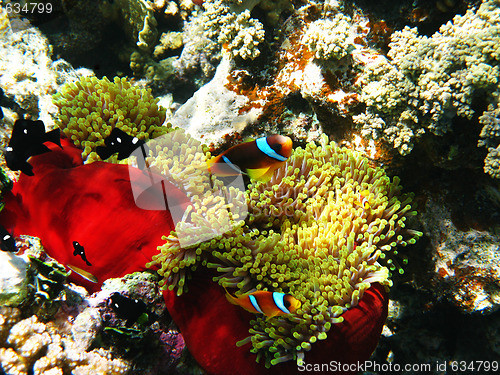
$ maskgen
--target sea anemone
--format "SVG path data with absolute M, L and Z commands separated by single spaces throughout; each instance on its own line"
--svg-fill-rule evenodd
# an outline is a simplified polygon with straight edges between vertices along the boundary
M 217 238 L 226 233 L 235 233 L 244 223 L 243 219 L 248 213 L 243 184 L 226 184 L 209 174 L 205 162 L 211 157 L 202 144 L 188 135 L 181 128 L 147 143 L 151 153 L 148 162 L 152 169 L 156 169 L 168 181 L 180 189 L 189 199 L 192 205 L 183 214 L 183 220 L 176 223 L 175 231 L 164 237 L 165 243 L 159 247 L 160 253 L 154 256 L 148 267 L 159 266 L 158 272 L 163 278 L 160 283 L 170 290 L 176 289 L 179 295 L 187 289 L 186 280 L 190 278 L 191 274 L 207 257 L 206 252 L 211 253 L 217 242 Z
M 221 287 L 234 288 L 237 295 L 258 290 L 265 290 L 290 293 L 303 304 L 294 314 L 268 319 L 258 316 L 250 322 L 248 338 L 240 341 L 238 345 L 252 344 L 251 351 L 268 366 L 291 360 L 301 363 L 317 342 L 327 339 L 332 328 L 343 323 L 343 314 L 357 306 L 367 290 L 374 285 L 391 286 L 390 270 L 378 261 L 398 247 L 414 243 L 421 233 L 405 228 L 407 219 L 415 214 L 411 204 L 411 195 L 402 194 L 398 178 L 391 180 L 382 169 L 369 167 L 369 160 L 359 153 L 338 147 L 323 135 L 320 146 L 310 142 L 305 148 L 297 148 L 285 164 L 276 171 L 269 182 L 252 182 L 244 194 L 248 209 L 248 217 L 238 216 L 226 226 L 218 210 L 203 212 L 202 207 L 184 216 L 185 224 L 197 229 L 221 227 L 220 233 L 210 240 L 187 248 L 181 246 L 173 231 L 152 263 L 160 266 L 166 287 L 180 295 L 187 289 L 184 274 L 177 276 L 186 267 L 197 268 L 200 264 L 217 272 L 213 278 Z M 222 205 L 214 208 L 225 212 L 228 206 Z M 392 261 L 386 257 L 385 262 L 392 267 Z
M 53 96 L 53 102 L 60 110 L 57 123 L 67 137 L 78 147 L 82 148 L 84 159 L 94 151 L 96 147 L 104 145 L 104 140 L 110 133 L 113 128 L 117 127 L 129 134 L 144 140 L 148 140 L 169 131 L 170 127 L 161 127 L 165 120 L 166 110 L 158 105 L 159 100 L 153 97 L 150 89 L 143 89 L 134 86 L 125 78 L 115 77 L 113 83 L 106 78 L 100 79 L 93 77 L 83 77 L 78 82 L 65 84 L 60 91 Z M 94 154 L 88 159 L 93 160 L 99 160 L 98 155 Z
M 147 186 L 150 179 L 141 170 L 124 165 L 100 162 L 83 165 L 81 150 L 77 148 L 67 139 L 61 139 L 62 149 L 55 145 L 48 144 L 52 151 L 31 158 L 29 162 L 33 165 L 34 176 L 21 175 L 11 191 L 4 194 L 5 207 L 0 216 L 0 223 L 15 235 L 27 234 L 39 237 L 47 253 L 61 264 L 82 270 L 91 274 L 97 278 L 97 283 L 84 279 L 74 272 L 69 276 L 70 280 L 84 286 L 90 291 L 97 291 L 105 280 L 111 277 L 121 277 L 126 274 L 145 269 L 145 264 L 150 261 L 158 246 L 162 244 L 162 236 L 174 229 L 174 219 L 169 209 L 145 210 L 138 207 L 131 187 L 136 185 Z M 163 183 L 168 195 L 178 202 L 183 210 L 190 204 L 183 193 L 167 182 Z M 73 241 L 79 242 L 84 248 L 88 263 L 74 251 Z M 152 186 L 148 191 L 149 197 L 164 197 L 160 186 Z

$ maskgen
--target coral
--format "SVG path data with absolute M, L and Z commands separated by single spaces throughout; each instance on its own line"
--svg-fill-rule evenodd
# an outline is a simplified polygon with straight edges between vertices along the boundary
M 138 169 L 124 165 L 100 162 L 82 165 L 81 150 L 75 147 L 66 139 L 62 139 L 63 150 L 56 145 L 52 151 L 32 158 L 30 162 L 33 166 L 35 175 L 31 177 L 23 175 L 14 185 L 12 192 L 5 195 L 5 206 L 0 215 L 0 222 L 12 229 L 13 235 L 30 234 L 40 238 L 48 254 L 65 266 L 72 265 L 89 272 L 97 278 L 98 282 L 93 283 L 72 272 L 69 279 L 93 291 L 98 290 L 103 281 L 110 277 L 119 277 L 132 272 L 141 270 L 156 251 L 156 247 L 163 243 L 161 237 L 174 228 L 174 222 L 169 210 L 163 209 L 144 210 L 138 207 L 130 186 L 150 187 L 144 199 L 164 196 L 162 186 L 167 189 L 167 194 L 185 209 L 186 198 L 183 193 L 167 182 L 162 185 L 152 186 L 148 176 Z M 86 264 L 81 257 L 73 254 L 72 241 L 78 241 L 85 249 L 86 257 L 92 265 Z M 102 251 L 104 243 L 107 251 Z
M 492 177 L 500 179 L 500 102 L 498 102 L 495 108 L 491 103 L 487 110 L 479 117 L 479 121 L 483 126 L 480 135 L 481 139 L 477 142 L 479 147 L 483 146 L 488 148 L 488 154 L 485 160 L 485 164 L 484 168 L 485 172 L 491 175 Z
M 500 10 L 498 0 L 489 0 L 483 2 L 476 11 L 469 9 L 464 16 L 456 16 L 453 21 L 441 26 L 439 31 L 430 37 L 418 35 L 417 29 L 407 27 L 392 34 L 388 59 L 380 55 L 367 64 L 357 84 L 361 92 L 361 100 L 367 105 L 366 112 L 352 118 L 361 129 L 362 135 L 374 139 L 381 139 L 390 144 L 403 155 L 409 154 L 417 139 L 426 132 L 441 135 L 450 130 L 452 117 L 459 116 L 471 118 L 473 114 L 472 101 L 491 89 L 495 90 L 499 84 Z
M 155 46 L 154 51 L 154 57 L 156 58 L 160 57 L 170 50 L 175 50 L 181 48 L 183 45 L 182 32 L 172 32 L 167 33 L 162 33 L 159 44 Z
M 304 38 L 303 42 L 315 53 L 315 58 L 324 60 L 333 59 L 339 59 L 345 56 L 349 53 L 349 31 L 352 24 L 350 19 L 346 16 L 340 13 L 339 13 L 330 19 L 322 19 L 315 21 L 308 25 L 307 29 L 303 37 Z
M 485 159 L 485 162 L 484 171 L 490 175 L 495 178 L 500 179 L 500 145 L 495 148 L 490 148 L 488 149 L 488 153 Z
M 92 154 L 97 146 L 104 146 L 104 140 L 110 133 L 113 128 L 117 127 L 129 134 L 147 140 L 168 131 L 168 127 L 162 127 L 165 117 L 166 110 L 157 105 L 159 99 L 155 99 L 151 94 L 151 91 L 132 86 L 130 82 L 123 78 L 116 77 L 112 83 L 105 77 L 99 80 L 95 77 L 83 77 L 79 81 L 64 85 L 59 92 L 53 96 L 53 102 L 60 110 L 57 121 L 66 136 L 71 139 L 76 146 L 82 148 L 84 158 L 90 155 L 90 160 L 98 159 L 96 153 Z
M 120 12 L 121 18 L 125 27 L 125 31 L 141 50 L 149 50 L 153 49 L 158 37 L 158 33 L 156 28 L 157 22 L 154 16 L 154 12 L 150 2 L 143 0 L 115 0 L 109 7 L 115 11 Z
M 50 124 L 52 123 L 51 116 L 55 111 L 49 99 L 51 93 L 58 87 L 57 80 L 57 73 L 54 69 L 53 63 L 50 57 L 51 53 L 51 48 L 47 39 L 38 29 L 34 28 L 13 32 L 7 20 L 7 13 L 4 8 L 0 6 L 0 86 L 6 94 L 13 98 L 19 107 L 16 112 L 29 114 Z
M 201 84 L 205 83 L 213 74 L 217 63 L 224 54 L 230 57 L 239 57 L 245 59 L 253 59 L 260 55 L 259 45 L 264 41 L 265 31 L 260 21 L 250 17 L 250 11 L 257 3 L 250 2 L 238 7 L 232 7 L 228 1 L 220 0 L 203 2 L 204 11 L 193 17 L 184 26 L 183 35 L 184 47 L 181 55 L 174 65 L 181 75 L 201 69 Z
M 397 252 L 397 247 L 414 243 L 421 233 L 405 228 L 407 219 L 413 215 L 410 196 L 402 195 L 398 179 L 390 180 L 381 169 L 369 167 L 368 160 L 359 154 L 345 149 L 339 149 L 324 136 L 320 145 L 308 144 L 305 149 L 297 148 L 285 164 L 277 170 L 268 183 L 253 182 L 245 193 L 249 209 L 248 217 L 228 227 L 220 213 L 225 212 L 225 205 L 213 214 L 208 210 L 202 219 L 197 215 L 186 215 L 183 221 L 190 226 L 202 226 L 196 231 L 221 226 L 221 235 L 194 248 L 181 249 L 176 233 L 171 234 L 152 264 L 159 264 L 167 287 L 181 294 L 186 288 L 182 264 L 186 257 L 191 261 L 186 264 L 194 270 L 200 263 L 219 272 L 214 279 L 222 286 L 237 289 L 237 294 L 258 290 L 271 290 L 289 293 L 301 301 L 302 307 L 294 315 L 267 320 L 259 316 L 251 322 L 250 336 L 240 344 L 252 342 L 252 351 L 268 365 L 293 360 L 300 361 L 316 342 L 326 339 L 331 328 L 343 321 L 342 314 L 356 306 L 366 290 L 375 282 L 390 286 L 389 269 L 379 263 L 384 261 L 393 271 L 398 267 L 389 255 Z M 360 196 L 363 191 L 369 206 L 363 206 Z
M 165 307 L 161 290 L 158 285 L 158 277 L 155 273 L 147 272 L 137 272 L 118 279 L 110 279 L 103 284 L 102 290 L 89 300 L 91 306 L 97 306 L 97 308 L 89 307 L 89 311 L 99 310 L 104 328 L 100 337 L 103 341 L 104 347 L 111 347 L 117 353 L 134 358 L 134 366 L 136 371 L 142 370 L 142 373 L 172 372 L 185 352 L 185 346 L 182 336 L 172 322 Z M 127 301 L 138 301 L 145 308 L 141 311 L 142 315 L 136 320 L 128 320 L 134 312 L 129 304 L 121 305 L 124 300 L 116 300 L 117 293 Z M 84 331 L 88 327 L 82 318 L 80 326 Z
M 227 53 L 232 57 L 238 56 L 244 59 L 253 59 L 259 55 L 260 51 L 257 46 L 263 42 L 265 33 L 263 26 L 259 21 L 250 17 L 250 10 L 246 9 L 239 13 L 232 12 L 229 6 L 222 0 L 203 3 L 205 11 L 202 15 L 203 19 L 202 23 L 207 36 L 223 48 L 223 52 Z
M 480 312 L 484 314 L 496 311 L 500 308 L 500 291 L 498 287 L 500 276 L 500 271 L 497 265 L 500 259 L 497 249 L 500 238 L 498 234 L 472 229 L 463 231 L 456 227 L 452 219 L 452 214 L 443 206 L 443 202 L 435 199 L 429 199 L 426 204 L 425 210 L 421 217 L 425 235 L 430 239 L 431 255 L 434 263 L 432 292 L 439 298 L 444 296 L 461 310 L 466 313 Z M 497 198 L 496 209 L 500 207 L 498 203 L 498 191 L 494 191 Z
M 3 371 L 8 375 L 12 374 L 21 375 L 30 373 L 37 374 L 63 374 L 65 369 L 75 374 L 99 373 L 114 374 L 124 374 L 129 370 L 130 366 L 126 361 L 112 358 L 110 352 L 98 348 L 88 352 L 83 351 L 76 345 L 71 336 L 59 331 L 58 327 L 52 322 L 43 323 L 34 315 L 20 321 L 15 311 L 2 308 L 0 318 L 3 327 L 6 323 L 10 327 L 7 338 L 0 343 L 0 360 Z

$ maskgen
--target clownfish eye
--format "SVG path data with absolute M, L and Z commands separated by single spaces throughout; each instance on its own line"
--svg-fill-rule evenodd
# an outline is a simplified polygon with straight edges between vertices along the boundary
M 284 306 L 288 309 L 291 305 L 290 301 L 288 299 L 284 299 Z

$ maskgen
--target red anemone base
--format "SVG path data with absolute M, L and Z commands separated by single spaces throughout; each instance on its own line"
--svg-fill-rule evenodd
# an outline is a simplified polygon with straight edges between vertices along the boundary
M 312 349 L 305 354 L 305 368 L 299 369 L 294 361 L 279 364 L 267 370 L 262 363 L 257 363 L 255 354 L 250 353 L 250 343 L 238 348 L 235 343 L 249 336 L 249 322 L 255 316 L 239 307 L 231 304 L 226 300 L 224 289 L 210 279 L 212 275 L 202 275 L 202 271 L 195 273 L 193 279 L 188 283 L 189 291 L 177 297 L 174 292 L 164 291 L 164 297 L 167 308 L 182 334 L 189 350 L 197 361 L 209 374 L 216 375 L 266 375 L 293 374 L 307 372 L 313 372 L 315 364 L 325 364 L 340 367 L 340 371 L 328 372 L 335 374 L 357 374 L 357 363 L 367 361 L 376 347 L 387 315 L 388 297 L 383 286 L 377 283 L 372 285 L 364 294 L 358 305 L 343 314 L 344 322 L 334 325 L 328 334 L 328 339 L 312 344 Z
M 97 277 L 98 283 L 92 283 L 73 272 L 69 279 L 93 292 L 99 290 L 103 281 L 111 277 L 121 277 L 126 274 L 146 269 L 145 265 L 157 251 L 157 247 L 163 243 L 162 236 L 169 233 L 175 227 L 169 210 L 144 210 L 136 207 L 131 186 L 132 183 L 147 185 L 149 181 L 148 176 L 142 171 L 138 169 L 122 165 L 100 162 L 82 165 L 81 150 L 75 147 L 66 139 L 61 139 L 63 149 L 51 144 L 46 144 L 52 151 L 29 159 L 29 163 L 33 166 L 34 176 L 21 175 L 19 181 L 15 183 L 12 192 L 5 194 L 5 208 L 0 214 L 0 223 L 15 236 L 25 234 L 39 237 L 47 253 L 63 265 L 73 265 L 88 272 Z M 85 248 L 85 254 L 90 266 L 78 255 L 74 255 L 73 240 L 78 242 Z M 168 194 L 186 201 L 185 196 L 174 186 L 167 183 Z M 152 189 L 147 193 L 163 197 L 163 192 Z

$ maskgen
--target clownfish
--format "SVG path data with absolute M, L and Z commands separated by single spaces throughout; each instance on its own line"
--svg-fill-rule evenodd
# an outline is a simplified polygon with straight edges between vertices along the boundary
M 236 145 L 217 156 L 207 161 L 207 165 L 210 173 L 223 177 L 236 176 L 242 173 L 246 173 L 251 179 L 263 181 L 269 181 L 274 171 L 282 165 L 291 156 L 293 145 L 292 141 L 289 137 L 280 135 L 271 135 L 271 136 L 259 138 L 255 140 Z
M 370 191 L 369 190 L 365 190 L 360 192 L 359 193 L 356 203 L 355 201 L 355 204 L 361 207 L 365 210 L 369 209 L 371 207 L 370 204 L 368 197 L 370 193 Z
M 278 292 L 260 291 L 245 294 L 238 296 L 232 296 L 226 289 L 226 297 L 229 302 L 235 305 L 237 305 L 252 313 L 260 313 L 265 315 L 269 319 L 275 316 L 283 316 L 294 312 L 301 306 L 301 302 L 294 297 L 292 295 Z

